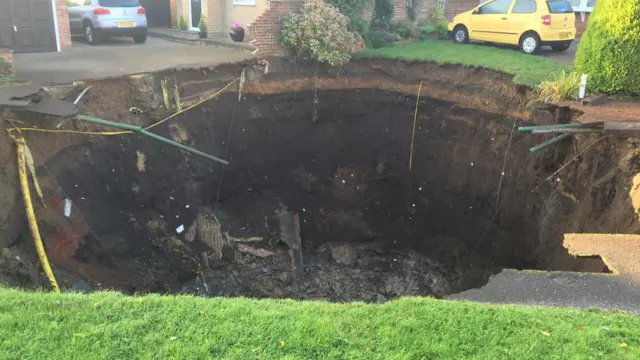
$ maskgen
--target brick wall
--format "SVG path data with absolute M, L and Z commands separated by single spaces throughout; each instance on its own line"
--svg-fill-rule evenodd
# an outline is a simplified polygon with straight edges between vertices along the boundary
M 590 13 L 585 13 L 584 16 L 584 22 L 580 13 L 575 13 L 576 34 L 577 37 L 582 36 L 588 24 Z
M 444 14 L 446 19 L 451 20 L 456 15 L 460 13 L 468 11 L 480 4 L 479 0 L 447 0 L 445 5 L 445 9 Z
M 304 0 L 270 0 L 267 7 L 266 11 L 260 16 L 246 29 L 246 33 L 253 38 L 252 44 L 258 49 L 258 54 L 262 56 L 281 53 L 283 49 L 281 47 L 277 36 L 281 29 L 282 22 L 286 14 L 298 12 L 304 4 Z
M 13 56 L 13 51 L 8 49 L 0 49 L 0 76 L 4 76 L 11 77 L 14 75 Z
M 69 21 L 67 0 L 55 0 L 56 10 L 56 14 L 58 26 L 58 31 L 60 39 L 60 50 L 63 50 L 71 48 L 72 44 Z
M 436 8 L 437 0 L 413 0 L 418 2 L 416 10 L 416 22 L 423 22 L 427 20 L 432 11 Z M 408 20 L 407 11 L 407 4 L 406 0 L 394 0 L 394 20 Z M 370 7 L 365 10 L 364 15 L 365 20 L 370 22 L 373 16 L 373 12 L 375 7 L 375 1 L 372 1 Z

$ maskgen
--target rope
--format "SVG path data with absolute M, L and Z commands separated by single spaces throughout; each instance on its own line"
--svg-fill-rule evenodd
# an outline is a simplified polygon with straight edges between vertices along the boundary
M 410 150 L 409 168 L 411 171 L 412 167 L 413 157 L 414 147 L 415 131 L 416 127 L 420 95 L 423 82 L 421 80 L 420 82 L 416 101 L 416 105 L 414 115 L 413 129 L 412 132 Z
M 19 128 L 15 129 L 7 129 L 10 133 L 14 131 L 23 132 L 29 132 L 60 133 L 77 134 L 92 135 L 111 136 L 129 134 L 133 134 L 133 131 L 102 132 L 83 131 L 71 130 L 55 130 L 35 128 Z M 223 87 L 222 89 L 190 106 L 175 113 L 155 123 L 144 128 L 144 130 L 149 130 L 169 120 L 202 104 L 207 101 L 216 97 L 227 89 L 242 78 L 237 78 Z

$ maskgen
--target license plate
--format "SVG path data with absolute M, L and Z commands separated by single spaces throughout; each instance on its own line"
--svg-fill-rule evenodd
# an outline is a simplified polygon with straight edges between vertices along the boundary
M 569 38 L 571 34 L 570 32 L 561 32 L 559 35 L 560 38 L 563 39 Z
M 135 26 L 135 22 L 133 21 L 118 21 L 117 24 L 118 27 L 133 27 Z

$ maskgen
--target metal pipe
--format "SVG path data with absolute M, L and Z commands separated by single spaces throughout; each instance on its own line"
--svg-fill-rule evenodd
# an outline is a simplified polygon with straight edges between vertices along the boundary
M 123 130 L 135 132 L 149 137 L 164 143 L 203 157 L 225 165 L 229 165 L 229 162 L 198 150 L 166 138 L 145 130 L 138 126 L 114 122 L 84 115 L 77 115 L 76 117 L 78 120 L 104 126 L 117 128 Z
M 533 134 L 557 133 L 602 133 L 602 129 L 579 129 L 566 128 L 562 129 L 537 129 L 532 131 Z
M 565 133 L 555 137 L 541 144 L 531 148 L 528 150 L 532 153 L 536 152 L 556 143 L 557 143 L 573 135 L 569 133 Z
M 550 125 L 532 126 L 518 127 L 518 132 L 524 132 L 536 130 L 549 129 L 557 129 L 578 128 L 583 128 L 584 126 L 583 124 L 577 123 L 573 123 L 571 124 L 564 124 Z

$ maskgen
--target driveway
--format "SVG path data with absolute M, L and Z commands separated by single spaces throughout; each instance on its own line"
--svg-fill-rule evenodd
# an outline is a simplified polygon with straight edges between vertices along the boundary
M 146 44 L 139 45 L 134 43 L 130 38 L 113 38 L 98 46 L 91 46 L 74 38 L 73 48 L 61 52 L 49 53 L 15 54 L 14 61 L 17 75 L 24 80 L 37 84 L 67 83 L 87 79 L 108 77 L 162 70 L 175 67 L 186 67 L 209 66 L 225 63 L 240 61 L 253 57 L 251 53 L 247 51 L 207 45 L 191 45 L 173 42 L 156 38 L 148 38 Z
M 562 64 L 571 66 L 574 62 L 574 60 L 580 40 L 580 38 L 576 38 L 572 43 L 569 49 L 563 52 L 554 52 L 549 48 L 545 46 L 542 50 L 542 55 L 549 59 L 554 60 Z

